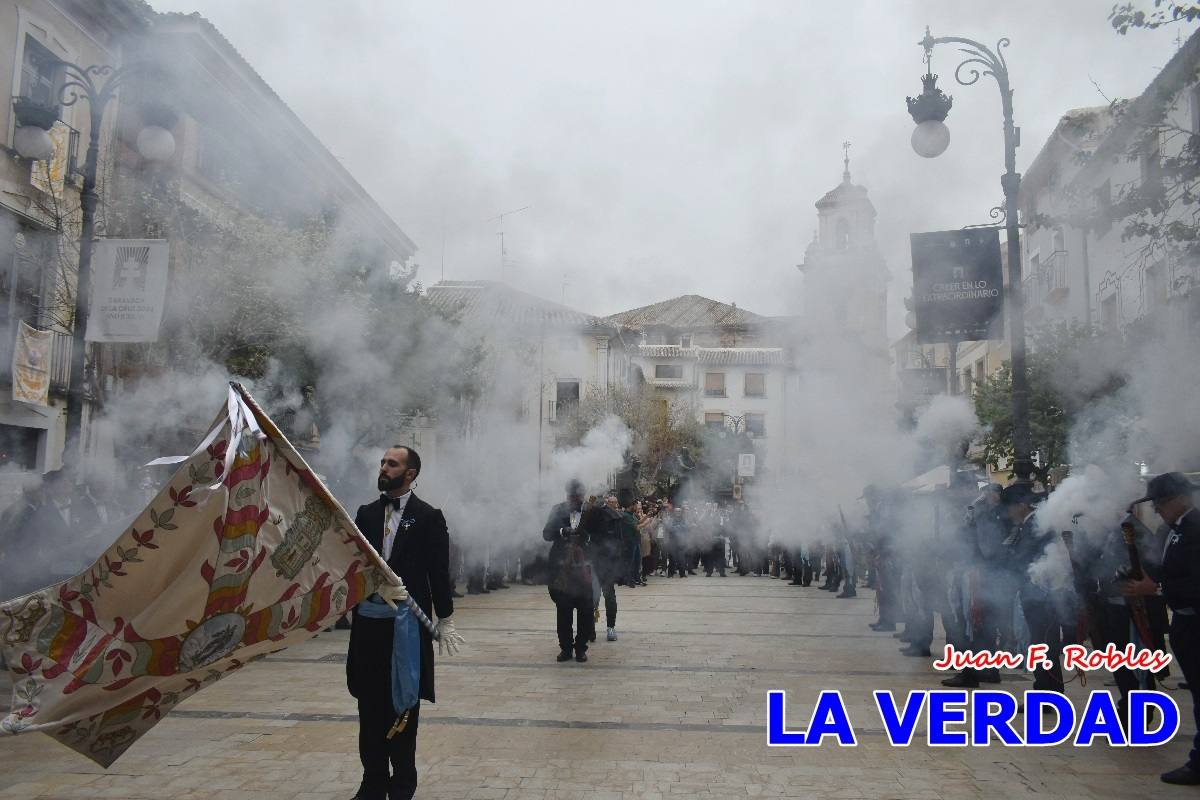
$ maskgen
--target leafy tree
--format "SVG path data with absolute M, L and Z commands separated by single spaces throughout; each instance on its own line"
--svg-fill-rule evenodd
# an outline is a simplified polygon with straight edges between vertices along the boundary
M 618 416 L 632 433 L 631 456 L 636 457 L 641 464 L 637 488 L 642 494 L 668 494 L 697 467 L 703 452 L 703 427 L 697 420 L 695 410 L 688 402 L 669 398 L 644 385 L 632 387 L 612 386 L 607 395 L 597 387 L 591 387 L 582 400 L 577 413 L 571 422 L 578 437 L 610 414 Z
M 1189 3 L 1182 3 L 1175 0 L 1153 0 L 1153 9 L 1148 11 L 1137 7 L 1133 2 L 1114 5 L 1109 14 L 1109 20 L 1113 28 L 1123 36 L 1133 29 L 1155 29 L 1168 24 L 1179 22 L 1191 22 L 1200 16 L 1200 5 Z
M 1032 448 L 1038 455 L 1042 473 L 1067 464 L 1072 433 L 1083 411 L 1092 404 L 1112 395 L 1124 385 L 1124 376 L 1105 365 L 1120 364 L 1121 358 L 1114 358 L 1114 348 L 1123 348 L 1124 344 L 1117 335 L 1083 323 L 1069 322 L 1042 326 L 1030 332 L 1027 366 L 1029 391 L 1029 423 Z M 983 461 L 994 469 L 1012 461 L 1013 453 L 1011 364 L 1005 363 L 998 371 L 978 386 L 975 401 L 976 414 L 985 431 L 981 440 Z

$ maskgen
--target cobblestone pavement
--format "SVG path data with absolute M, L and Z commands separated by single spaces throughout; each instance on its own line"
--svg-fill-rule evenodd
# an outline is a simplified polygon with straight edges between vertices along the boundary
M 906 690 L 938 686 L 928 660 L 902 657 L 892 636 L 871 632 L 873 592 L 849 600 L 768 578 L 652 578 L 649 588 L 619 589 L 619 642 L 605 642 L 603 626 L 587 664 L 555 663 L 554 613 L 544 587 L 516 587 L 458 601 L 457 620 L 470 645 L 465 656 L 438 659 L 438 704 L 423 706 L 419 739 L 420 798 L 526 798 L 813 797 L 829 800 L 864 798 L 1069 798 L 1196 797 L 1195 789 L 1162 785 L 1157 774 L 1184 762 L 1191 731 L 1187 692 L 1174 691 L 1186 721 L 1180 735 L 1166 747 L 1146 749 L 1054 748 L 893 748 L 887 744 L 870 695 L 875 688 Z M 106 772 L 41 734 L 0 738 L 0 798 L 187 798 L 227 800 L 350 798 L 358 783 L 355 707 L 344 686 L 345 632 L 332 632 L 248 667 L 185 702 Z M 765 731 L 768 689 L 787 689 L 789 726 L 803 726 L 822 688 L 841 689 L 859 736 L 859 747 L 767 748 Z M 1002 687 L 1019 692 L 1032 686 L 1026 675 L 1008 674 Z M 1102 674 L 1094 673 L 1088 688 L 1068 687 L 1078 706 L 1086 692 L 1103 686 Z M 3 678 L 0 697 L 8 698 L 9 684 Z

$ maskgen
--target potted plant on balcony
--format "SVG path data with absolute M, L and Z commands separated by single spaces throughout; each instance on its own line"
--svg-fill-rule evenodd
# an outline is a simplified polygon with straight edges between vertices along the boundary
M 50 130 L 58 119 L 58 110 L 57 106 L 39 102 L 27 97 L 18 97 L 13 99 L 13 107 L 18 127 L 36 127 L 46 131 Z

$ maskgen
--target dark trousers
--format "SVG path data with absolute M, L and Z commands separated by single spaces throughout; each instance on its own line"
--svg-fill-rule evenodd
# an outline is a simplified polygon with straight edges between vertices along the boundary
M 615 627 L 617 612 L 617 603 L 614 580 L 605 580 L 601 583 L 605 610 L 607 627 Z
M 1029 630 L 1031 643 L 1039 643 L 1047 645 L 1049 649 L 1046 658 L 1052 662 L 1052 667 L 1048 669 L 1041 667 L 1035 668 L 1034 689 L 1063 692 L 1065 687 L 1062 675 L 1062 657 L 1063 641 L 1061 627 L 1052 602 L 1048 600 L 1028 595 L 1022 591 L 1021 602 L 1022 610 Z
M 725 563 L 724 544 L 723 540 L 719 540 L 704 552 L 704 560 L 705 574 L 710 576 L 715 569 L 721 577 L 725 577 L 726 564 Z
M 359 752 L 364 774 L 362 795 L 366 798 L 376 797 L 383 800 L 385 793 L 394 798 L 411 797 L 417 786 L 417 772 L 415 758 L 420 701 L 412 708 L 404 730 L 387 739 L 387 734 L 397 718 L 390 701 L 378 702 L 377 698 L 358 699 L 359 727 Z
M 1101 644 L 1114 643 L 1119 650 L 1131 643 L 1133 620 L 1129 606 L 1109 603 L 1102 603 L 1103 615 L 1102 623 L 1105 642 Z M 1154 673 L 1136 672 L 1127 668 L 1119 668 L 1113 674 L 1121 695 L 1122 710 L 1124 708 L 1130 691 L 1138 689 L 1154 689 L 1156 685 Z M 1140 642 L 1139 646 L 1145 648 L 1154 648 L 1152 643 Z M 1140 685 L 1143 675 L 1148 685 Z
M 1169 630 L 1170 647 L 1183 674 L 1183 679 L 1188 683 L 1193 706 L 1193 716 L 1197 729 L 1187 763 L 1191 769 L 1200 771 L 1200 616 L 1174 613 Z
M 588 648 L 588 643 L 594 634 L 594 610 L 589 599 L 574 600 L 566 598 L 559 598 L 555 600 L 557 616 L 557 632 L 560 650 L 567 652 L 585 653 Z M 573 639 L 573 615 L 577 617 L 576 631 Z M 615 616 L 615 604 L 613 611 Z

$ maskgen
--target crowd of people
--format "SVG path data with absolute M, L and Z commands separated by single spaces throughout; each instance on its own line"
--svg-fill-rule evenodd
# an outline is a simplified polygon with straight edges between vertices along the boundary
M 1149 481 L 1145 496 L 1131 500 L 1125 512 L 1105 519 L 1081 508 L 1068 531 L 1049 528 L 1036 512 L 1051 494 L 1028 483 L 978 485 L 971 479 L 925 497 L 903 489 L 869 486 L 863 495 L 869 511 L 864 529 L 852 532 L 843 525 L 835 544 L 816 544 L 784 552 L 771 568 L 805 587 L 825 573 L 825 588 L 852 597 L 859 583 L 876 590 L 878 617 L 869 627 L 900 639 L 902 656 L 931 658 L 936 618 L 940 618 L 947 642 L 960 652 L 1002 651 L 1025 653 L 1033 642 L 1048 647 L 1047 660 L 1034 670 L 1033 689 L 1065 692 L 1062 658 L 1064 645 L 1078 643 L 1102 651 L 1109 645 L 1166 651 L 1168 642 L 1183 679 L 1179 686 L 1191 691 L 1198 731 L 1200 726 L 1200 521 L 1193 511 L 1195 486 L 1181 473 L 1166 473 Z M 1120 668 L 1113 674 L 1120 696 L 1118 707 L 1124 725 L 1130 691 L 1156 688 L 1170 673 Z M 948 687 L 972 688 L 1003 680 L 997 668 L 967 668 L 940 681 Z M 1200 736 L 1198 732 L 1188 764 L 1161 777 L 1167 783 L 1200 785 Z M 1140 509 L 1149 504 L 1158 519 Z
M 107 477 L 94 471 L 82 482 L 78 482 L 68 469 L 59 469 L 40 476 L 30 474 L 22 484 L 19 495 L 0 515 L 0 530 L 6 533 L 0 537 L 0 600 L 20 596 L 80 572 L 108 545 L 132 515 L 132 510 L 122 506 Z

